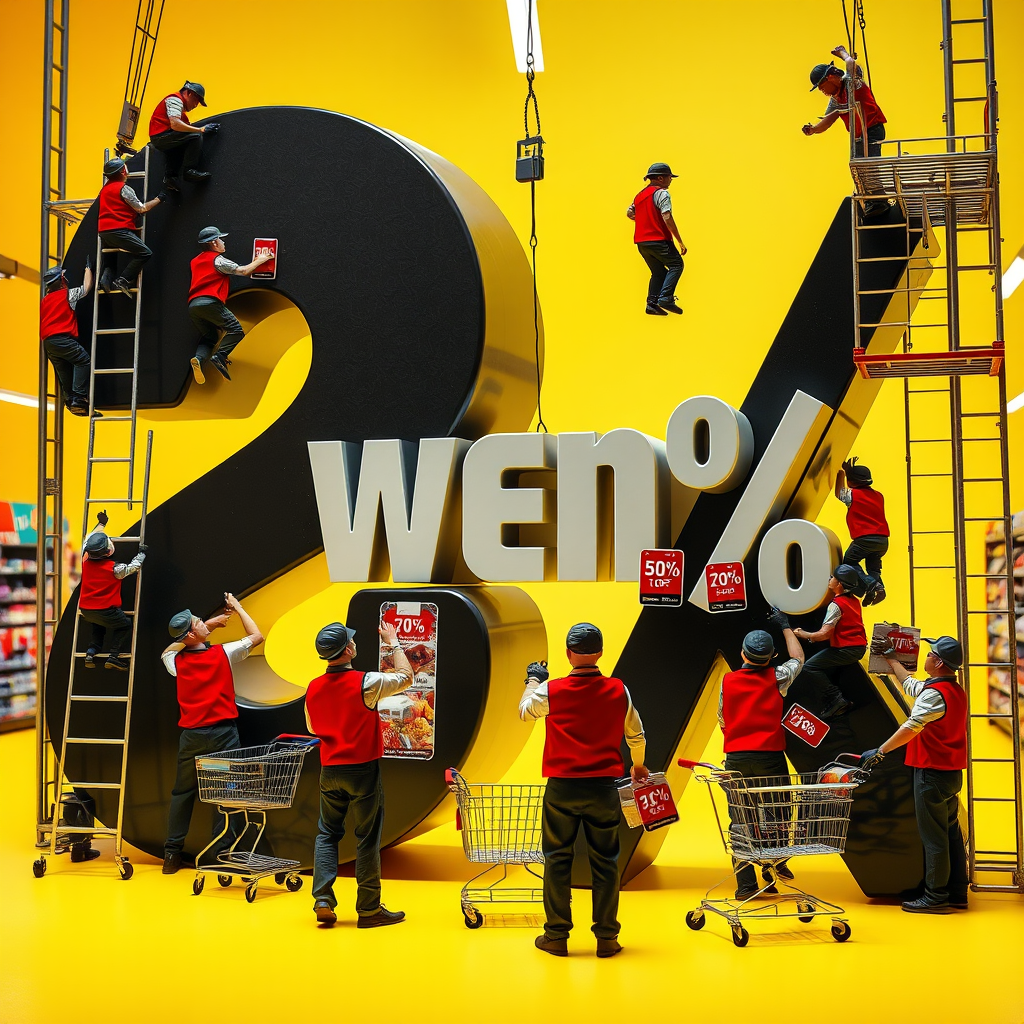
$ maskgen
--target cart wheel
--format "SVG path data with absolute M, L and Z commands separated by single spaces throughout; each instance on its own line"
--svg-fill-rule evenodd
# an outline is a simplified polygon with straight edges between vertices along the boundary
M 733 927 L 732 933 L 733 937 L 733 941 L 736 946 L 741 948 L 746 946 L 749 940 L 749 934 L 747 930 L 741 926 Z
M 849 938 L 852 933 L 851 925 L 844 921 L 835 921 L 831 927 L 831 933 L 833 938 L 838 942 L 844 942 Z
M 41 857 L 33 861 L 32 868 L 34 877 L 41 878 L 45 874 L 47 866 L 45 858 Z
M 807 923 L 813 921 L 813 906 L 805 903 L 800 903 L 797 908 L 800 915 L 798 918 L 801 922 Z
M 275 884 L 279 885 L 284 885 L 288 876 L 287 877 L 287 873 L 282 872 L 275 874 L 274 878 Z
M 217 877 L 218 884 L 222 887 L 229 887 L 232 883 L 232 876 L 229 874 L 218 874 Z
M 693 930 L 699 930 L 703 928 L 706 923 L 706 917 L 702 911 L 688 911 L 685 916 L 685 921 L 688 927 Z
M 133 876 L 134 869 L 132 864 L 127 860 L 123 860 L 118 866 L 121 879 L 127 881 Z
M 205 875 L 201 874 L 194 879 L 192 888 L 193 894 L 197 896 L 202 893 L 205 883 Z
M 468 910 L 463 910 L 465 926 L 472 930 L 480 929 L 484 922 L 484 916 L 473 907 Z
M 289 892 L 295 892 L 301 889 L 303 884 L 303 881 L 301 877 L 297 875 L 291 875 L 293 876 L 288 876 L 285 882 L 286 887 Z
M 245 898 L 247 902 L 251 903 L 255 901 L 257 890 L 257 882 L 253 882 L 246 886 L 245 893 Z

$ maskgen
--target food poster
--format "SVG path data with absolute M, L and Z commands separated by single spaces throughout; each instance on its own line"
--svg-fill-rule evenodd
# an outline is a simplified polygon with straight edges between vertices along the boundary
M 912 626 L 901 626 L 895 623 L 881 622 L 874 625 L 871 639 L 872 643 L 885 638 L 896 653 L 895 657 L 908 672 L 916 671 L 920 649 L 920 629 Z M 869 660 L 868 671 L 877 674 L 891 674 L 891 669 L 885 658 L 872 652 Z
M 434 754 L 435 700 L 438 608 L 436 604 L 412 602 L 383 602 L 380 611 L 380 621 L 395 626 L 400 644 L 414 672 L 413 684 L 406 690 L 379 701 L 377 708 L 380 715 L 385 757 L 429 760 Z M 393 652 L 382 647 L 379 658 L 379 671 L 390 672 L 395 670 Z

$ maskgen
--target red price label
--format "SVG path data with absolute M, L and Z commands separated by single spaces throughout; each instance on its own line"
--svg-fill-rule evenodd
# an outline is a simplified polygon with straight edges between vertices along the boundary
M 818 747 L 824 739 L 830 729 L 829 725 L 798 704 L 794 703 L 784 717 L 782 723 L 786 729 L 802 739 L 812 747 Z
M 276 279 L 276 262 L 278 250 L 278 238 L 255 238 L 253 249 L 253 260 L 263 255 L 268 255 L 272 258 L 251 274 L 253 279 Z
M 640 557 L 639 590 L 639 600 L 642 605 L 682 606 L 683 552 L 675 549 L 642 550 Z
M 413 605 L 411 608 L 400 603 L 387 609 L 382 616 L 382 621 L 395 626 L 399 640 L 432 642 L 435 637 L 436 617 L 430 605 Z
M 646 831 L 652 831 L 669 825 L 679 820 L 679 818 L 671 791 L 667 783 L 662 782 L 648 786 L 634 788 L 634 797 L 642 825 Z
M 744 566 L 742 562 L 729 562 L 727 563 L 711 563 L 706 566 L 705 573 L 708 596 L 708 607 L 711 612 L 733 611 L 744 610 L 747 606 L 745 588 Z

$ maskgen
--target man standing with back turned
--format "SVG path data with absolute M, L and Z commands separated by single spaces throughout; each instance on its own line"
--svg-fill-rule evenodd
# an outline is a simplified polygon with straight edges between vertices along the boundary
M 548 671 L 536 662 L 529 666 L 526 690 L 519 704 L 521 720 L 544 718 L 547 725 L 542 774 L 548 779 L 544 797 L 542 846 L 545 859 L 543 894 L 546 919 L 544 933 L 535 939 L 536 947 L 555 956 L 568 956 L 567 939 L 572 926 L 570 891 L 575 841 L 582 826 L 588 849 L 592 877 L 593 931 L 597 939 L 597 957 L 607 958 L 621 951 L 617 913 L 620 886 L 618 869 L 620 804 L 615 783 L 624 773 L 620 748 L 623 735 L 631 751 L 633 781 L 643 781 L 649 774 L 644 764 L 646 746 L 642 723 L 621 680 L 603 676 L 597 665 L 603 651 L 603 635 L 595 625 L 583 622 L 573 626 L 566 637 L 566 656 L 573 669 L 567 677 L 548 681 Z
M 669 312 L 680 314 L 684 311 L 676 304 L 674 291 L 683 271 L 683 257 L 687 251 L 673 217 L 671 199 L 668 189 L 675 176 L 667 163 L 653 163 L 644 178 L 649 182 L 636 196 L 627 211 L 627 217 L 634 221 L 634 240 L 639 252 L 651 271 L 646 308 L 647 315 L 665 316 Z M 673 236 L 679 244 L 678 253 L 672 242 Z

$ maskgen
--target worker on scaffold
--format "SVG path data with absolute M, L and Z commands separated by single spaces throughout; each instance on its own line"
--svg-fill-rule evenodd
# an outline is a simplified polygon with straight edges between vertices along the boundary
M 653 163 L 644 178 L 649 182 L 635 197 L 626 214 L 634 223 L 634 240 L 638 250 L 651 272 L 645 312 L 649 315 L 665 316 L 669 312 L 680 314 L 684 311 L 678 306 L 674 292 L 684 268 L 683 259 L 687 252 L 672 213 L 672 202 L 668 191 L 672 181 L 676 177 L 667 163 Z M 678 252 L 673 244 L 673 236 L 678 243 Z
M 61 266 L 51 268 L 43 274 L 43 282 L 46 290 L 40 305 L 40 339 L 59 382 L 65 406 L 70 413 L 77 416 L 87 416 L 89 408 L 90 355 L 80 343 L 76 310 L 77 304 L 90 293 L 93 282 L 91 263 L 87 260 L 82 286 L 68 287 L 65 271 Z
M 209 179 L 212 172 L 197 170 L 204 135 L 217 133 L 219 125 L 214 122 L 201 127 L 191 125 L 187 114 L 199 105 L 206 106 L 204 87 L 198 82 L 186 81 L 179 91 L 162 98 L 154 110 L 149 127 L 150 142 L 153 148 L 165 154 L 164 188 L 179 190 L 179 175 L 183 173 L 185 180 L 199 182 Z
M 199 384 L 205 384 L 204 363 L 209 361 L 226 380 L 231 379 L 227 368 L 230 354 L 244 337 L 244 329 L 225 304 L 229 291 L 229 277 L 234 276 L 250 276 L 261 266 L 274 257 L 266 253 L 259 255 L 249 264 L 241 266 L 224 256 L 226 247 L 223 240 L 228 235 L 215 226 L 207 226 L 199 232 L 198 243 L 204 250 L 191 260 L 191 284 L 188 298 L 190 317 L 201 335 L 201 340 L 190 363 L 195 381 Z M 219 347 L 217 343 L 221 329 L 225 332 Z
M 835 494 L 848 508 L 846 519 L 852 540 L 844 555 L 843 563 L 855 567 L 860 577 L 864 591 L 863 606 L 881 603 L 887 595 L 881 578 L 882 556 L 887 553 L 890 533 L 885 515 L 883 494 L 873 489 L 871 473 L 867 466 L 857 464 L 857 458 L 853 457 L 843 463 L 836 476 Z M 865 568 L 859 565 L 863 559 Z
M 621 952 L 617 915 L 620 882 L 618 869 L 620 804 L 615 781 L 624 774 L 620 748 L 623 736 L 631 752 L 633 781 L 640 782 L 650 775 L 644 764 L 646 744 L 642 723 L 621 680 L 604 676 L 597 666 L 603 652 L 603 635 L 596 625 L 584 622 L 571 627 L 566 639 L 566 657 L 573 669 L 568 676 L 549 681 L 547 669 L 535 661 L 528 667 L 526 687 L 518 709 L 522 721 L 545 719 L 546 734 L 542 774 L 547 778 L 542 811 L 542 846 L 545 862 L 543 896 L 546 920 L 543 933 L 534 940 L 537 948 L 559 957 L 568 956 L 567 939 L 573 925 L 570 900 L 572 868 L 577 837 L 582 827 L 588 850 L 592 878 L 593 930 L 597 940 L 597 957 L 606 958 Z

